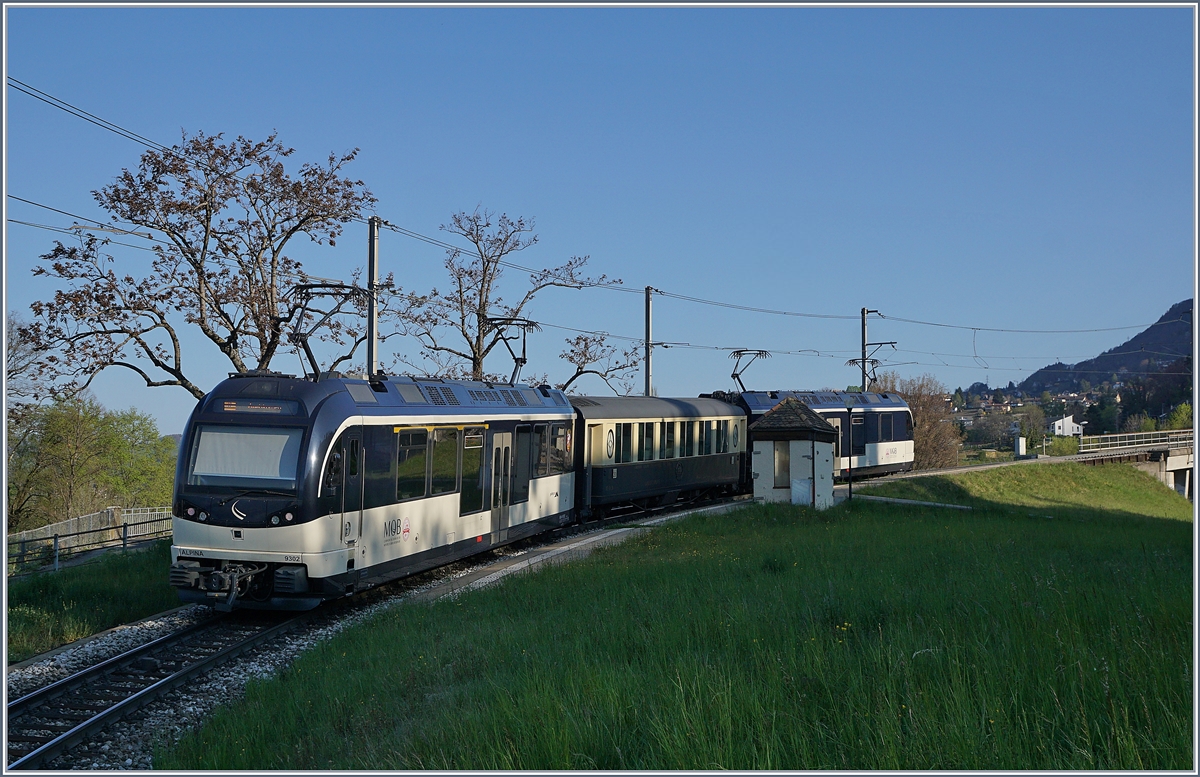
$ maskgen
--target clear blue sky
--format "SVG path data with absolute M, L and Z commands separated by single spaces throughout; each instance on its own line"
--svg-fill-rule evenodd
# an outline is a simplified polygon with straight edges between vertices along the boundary
M 767 308 L 855 316 L 863 305 L 893 316 L 980 327 L 1066 329 L 1147 324 L 1194 291 L 1193 12 L 1188 8 L 822 9 L 10 8 L 6 8 L 6 74 L 145 136 L 170 145 L 183 129 L 261 138 L 275 128 L 301 161 L 360 147 L 349 172 L 364 179 L 379 199 L 378 214 L 394 223 L 435 237 L 452 212 L 477 206 L 535 218 L 542 242 L 517 258 L 523 265 L 553 266 L 573 254 L 589 254 L 592 271 L 679 294 Z M 83 216 L 105 218 L 89 194 L 138 161 L 140 146 L 6 88 L 6 191 Z M 822 356 L 780 356 L 753 365 L 745 380 L 756 387 L 815 388 L 855 384 L 858 321 L 784 318 L 660 298 L 655 303 L 655 339 L 715 346 L 821 351 Z M 950 387 L 1016 381 L 1055 359 L 1077 362 L 1122 342 L 1137 330 L 1059 336 L 985 333 L 873 320 L 869 339 L 900 341 L 890 358 L 905 377 L 930 371 Z M 551 289 L 528 312 L 536 321 L 635 337 L 643 334 L 642 296 L 608 291 Z M 93 392 L 106 406 L 150 411 L 164 433 L 179 432 L 194 401 L 180 388 L 146 389 L 132 373 L 112 369 L 96 381 Z M 731 362 L 723 351 L 677 348 L 656 352 L 654 371 L 659 395 L 690 395 L 730 386 Z M 30 272 L 56 235 L 10 222 L 5 231 L 6 305 L 21 314 L 54 288 Z M 439 248 L 384 232 L 381 260 L 405 288 L 424 292 L 444 278 Z M 315 275 L 349 278 L 349 267 L 365 265 L 365 227 L 354 225 L 334 250 L 296 241 L 293 253 Z M 556 358 L 567 332 L 548 328 L 530 338 L 531 370 L 561 378 L 568 368 Z M 186 358 L 209 387 L 230 369 L 213 347 L 197 342 Z M 7 218 L 63 226 L 71 220 L 6 198 Z M 147 253 L 117 248 L 117 257 L 134 269 Z M 509 271 L 506 296 L 517 296 L 527 278 Z M 295 373 L 300 361 L 285 353 L 272 366 Z M 508 373 L 507 354 L 496 352 L 489 370 Z

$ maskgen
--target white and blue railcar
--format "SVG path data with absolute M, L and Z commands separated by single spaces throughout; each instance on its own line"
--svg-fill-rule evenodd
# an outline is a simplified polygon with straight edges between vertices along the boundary
M 743 407 L 751 424 L 786 398 L 795 397 L 831 424 L 837 432 L 834 450 L 834 470 L 837 477 L 844 479 L 852 475 L 856 479 L 912 470 L 914 459 L 912 412 L 904 399 L 895 393 L 825 391 L 748 391 L 727 400 Z
M 171 580 L 183 600 L 210 603 L 222 608 L 303 609 L 571 521 L 575 497 L 573 455 L 574 413 L 565 396 L 555 389 L 481 382 L 393 377 L 360 380 L 332 376 L 315 382 L 272 373 L 250 373 L 224 380 L 197 405 L 182 437 L 175 486 Z

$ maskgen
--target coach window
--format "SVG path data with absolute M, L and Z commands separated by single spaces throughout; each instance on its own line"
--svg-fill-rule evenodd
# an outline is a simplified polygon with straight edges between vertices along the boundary
M 619 454 L 618 461 L 624 463 L 632 460 L 633 450 L 633 423 L 624 423 L 619 425 Z
M 893 424 L 894 414 L 888 413 L 880 414 L 879 431 L 879 442 L 889 442 L 893 441 Z
M 905 440 L 913 440 L 913 421 L 911 415 L 905 413 Z
M 683 450 L 681 455 L 689 457 L 695 455 L 695 432 L 696 422 L 686 420 L 683 424 L 684 437 L 683 435 Z
M 653 459 L 654 423 L 652 422 L 638 423 L 639 431 L 639 443 L 637 455 L 637 461 L 648 461 Z
M 451 493 L 458 489 L 458 450 L 459 430 L 451 428 L 435 429 L 432 436 L 431 476 L 431 494 Z
M 483 429 L 469 427 L 464 430 L 463 436 L 462 483 L 460 498 L 460 514 L 479 512 L 484 506 L 484 471 L 482 465 L 483 461 L 484 441 Z
M 730 444 L 729 435 L 729 420 L 722 420 L 718 422 L 718 439 L 720 440 L 719 453 L 728 453 Z
M 526 425 L 516 426 L 513 472 L 511 491 L 511 503 L 527 502 L 529 495 L 529 481 L 531 472 L 532 456 L 531 444 L 532 438 L 531 426 Z
M 661 447 L 660 458 L 674 458 L 676 454 L 675 451 L 675 434 L 676 422 L 663 422 L 662 426 L 660 442 Z
M 568 442 L 567 429 L 564 423 L 553 423 L 550 428 L 549 465 L 550 474 L 555 475 L 565 474 L 570 471 L 571 467 Z
M 548 449 L 549 441 L 548 428 L 546 424 L 538 424 L 533 427 L 534 464 L 533 477 L 542 477 L 549 474 L 549 453 Z
M 707 455 L 713 453 L 714 433 L 714 422 L 710 421 L 701 422 L 701 431 L 703 442 L 703 453 Z
M 787 441 L 774 441 L 774 488 L 790 488 L 790 443 Z
M 398 440 L 396 497 L 398 501 L 423 497 L 427 494 L 426 484 L 427 432 L 423 430 L 410 429 L 401 431 L 397 436 Z

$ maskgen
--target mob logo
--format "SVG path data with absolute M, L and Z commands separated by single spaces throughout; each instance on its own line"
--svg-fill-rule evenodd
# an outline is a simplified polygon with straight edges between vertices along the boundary
M 392 539 L 398 537 L 406 540 L 410 532 L 410 528 L 408 519 L 392 519 L 384 522 L 383 529 L 385 538 Z

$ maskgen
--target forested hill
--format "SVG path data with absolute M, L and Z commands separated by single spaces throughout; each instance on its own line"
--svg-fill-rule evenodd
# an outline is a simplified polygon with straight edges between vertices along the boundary
M 1174 305 L 1154 324 L 1120 345 L 1105 352 L 1094 358 L 1072 365 L 1057 363 L 1040 369 L 1020 384 L 1019 389 L 1028 394 L 1037 394 L 1045 390 L 1053 392 L 1078 390 L 1083 379 L 1096 386 L 1115 375 L 1142 375 L 1166 370 L 1169 366 L 1192 353 L 1192 322 L 1193 300 L 1187 299 Z

